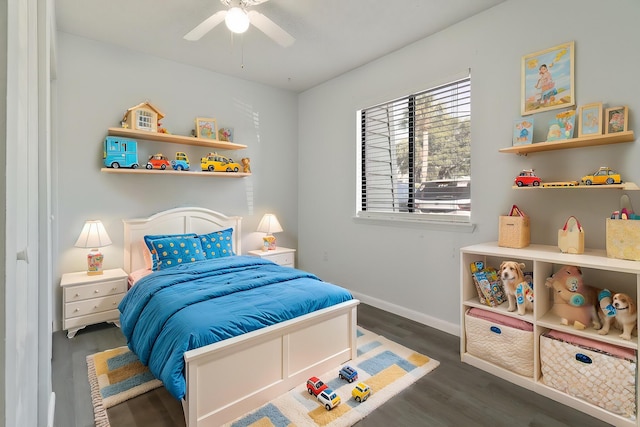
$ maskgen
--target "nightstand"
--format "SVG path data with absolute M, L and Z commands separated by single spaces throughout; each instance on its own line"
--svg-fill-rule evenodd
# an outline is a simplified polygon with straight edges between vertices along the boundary
M 73 338 L 78 331 L 88 325 L 104 322 L 111 322 L 120 328 L 118 305 L 125 295 L 127 290 L 127 274 L 123 269 L 104 270 L 104 274 L 96 275 L 88 275 L 85 271 L 63 274 L 60 285 L 63 289 L 63 329 L 68 331 L 67 338 Z
M 261 251 L 263 250 L 254 250 L 248 251 L 248 255 L 255 256 L 270 260 L 282 266 L 290 267 L 295 268 L 295 254 L 296 250 L 288 248 L 280 247 L 276 247 L 276 250 Z

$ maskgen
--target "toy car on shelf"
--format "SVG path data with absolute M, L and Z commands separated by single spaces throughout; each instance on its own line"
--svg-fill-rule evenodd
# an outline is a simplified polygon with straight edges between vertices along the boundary
M 146 169 L 159 169 L 164 170 L 171 165 L 167 157 L 160 153 L 158 153 L 149 157 L 148 161 L 146 165 Z
M 324 390 L 327 389 L 328 386 L 322 382 L 319 378 L 315 377 L 312 377 L 307 380 L 307 390 L 309 394 L 316 396 Z
M 520 174 L 515 178 L 514 182 L 518 187 L 527 186 L 539 186 L 541 183 L 541 179 L 536 176 L 533 169 L 525 169 L 527 170 L 522 170 Z
M 351 367 L 347 365 L 346 365 L 340 369 L 339 374 L 338 373 L 339 378 L 343 379 L 351 383 L 356 380 L 358 379 L 358 372 L 354 369 Z
M 341 398 L 332 389 L 326 388 L 316 396 L 319 401 L 325 408 L 328 411 L 339 405 L 341 402 Z
M 210 153 L 205 157 L 201 157 L 201 169 L 204 171 L 208 171 L 215 172 L 213 171 L 226 172 L 238 172 L 242 166 L 231 159 L 216 153 Z
M 367 400 L 371 393 L 371 389 L 370 388 L 367 384 L 361 382 L 356 385 L 352 391 L 352 397 L 358 402 L 363 402 Z
M 600 167 L 599 170 L 589 175 L 586 175 L 581 178 L 581 183 L 586 185 L 599 184 L 608 184 L 608 185 L 621 183 L 621 175 L 607 167 Z
M 137 141 L 132 139 L 112 136 L 105 137 L 103 155 L 104 165 L 107 167 L 116 169 L 121 167 L 125 167 L 135 169 L 139 166 L 138 162 Z
M 171 161 L 171 165 L 174 170 L 189 170 L 190 165 L 189 160 L 185 152 L 176 152 L 176 159 Z

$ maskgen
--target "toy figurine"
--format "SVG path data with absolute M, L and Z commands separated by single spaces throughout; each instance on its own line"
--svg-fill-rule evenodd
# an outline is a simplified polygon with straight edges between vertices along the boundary
M 250 163 L 250 158 L 243 158 L 242 157 L 241 162 L 243 166 L 243 172 L 245 173 L 249 173 L 251 172 Z

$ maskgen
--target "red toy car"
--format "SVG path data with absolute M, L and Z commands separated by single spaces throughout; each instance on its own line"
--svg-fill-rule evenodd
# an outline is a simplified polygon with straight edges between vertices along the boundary
M 160 153 L 148 157 L 149 159 L 146 165 L 146 169 L 159 169 L 164 170 L 171 166 L 170 162 L 167 157 Z
M 307 384 L 307 389 L 308 393 L 317 397 L 319 393 L 320 393 L 324 390 L 327 389 L 328 386 L 321 381 L 321 380 L 316 377 L 312 377 L 308 379 Z
M 528 170 L 524 170 L 520 173 L 518 177 L 515 178 L 514 182 L 518 187 L 527 186 L 539 186 L 542 180 L 534 174 L 533 168 Z

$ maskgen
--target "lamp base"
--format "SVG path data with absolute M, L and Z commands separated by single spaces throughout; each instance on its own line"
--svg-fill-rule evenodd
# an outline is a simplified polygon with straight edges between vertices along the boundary
M 275 250 L 276 248 L 276 239 L 273 235 L 270 235 L 263 237 L 263 244 L 262 251 Z
M 87 263 L 88 267 L 87 272 L 88 275 L 99 275 L 103 274 L 103 261 L 104 257 L 102 253 L 97 249 L 92 249 L 87 256 Z

